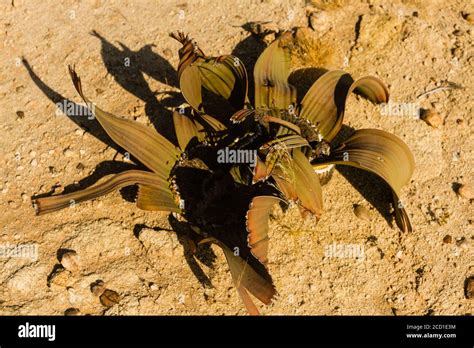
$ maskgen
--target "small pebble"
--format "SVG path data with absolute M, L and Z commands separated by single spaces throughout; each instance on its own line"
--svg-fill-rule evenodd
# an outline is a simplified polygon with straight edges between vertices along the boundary
M 69 277 L 68 272 L 65 271 L 65 269 L 60 267 L 48 276 L 47 284 L 49 287 L 53 284 L 62 287 L 66 287 L 69 283 Z
M 67 157 L 72 157 L 74 153 L 70 148 L 66 148 L 68 149 L 63 150 L 63 155 Z
M 424 111 L 421 116 L 422 120 L 429 125 L 434 128 L 437 128 L 443 124 L 443 119 L 438 113 L 431 109 Z
M 458 188 L 457 193 L 461 198 L 465 199 L 470 200 L 474 198 L 474 193 L 472 187 L 467 185 L 462 185 Z
M 451 243 L 452 241 L 452 237 L 450 235 L 446 235 L 443 239 L 443 242 L 447 244 Z
M 463 52 L 461 48 L 460 47 L 456 47 L 452 49 L 452 52 L 451 50 L 453 56 L 459 59 L 462 58 L 463 54 Z
M 472 277 L 467 278 L 465 282 L 465 297 L 468 299 L 474 299 L 474 276 L 470 276 Z
M 81 171 L 85 169 L 85 168 L 84 164 L 80 163 L 79 162 L 76 166 L 76 169 L 79 171 Z
M 368 209 L 361 205 L 355 204 L 354 207 L 354 214 L 359 218 L 366 221 L 370 221 L 371 219 L 370 213 Z
M 318 12 L 313 12 L 309 14 L 308 19 L 310 28 L 316 31 L 325 31 L 329 29 L 331 22 L 327 13 L 322 11 Z
M 24 117 L 24 112 L 22 111 L 17 111 L 17 113 L 16 111 L 17 119 L 23 119 Z
M 95 281 L 97 282 L 92 283 L 90 288 L 92 293 L 96 296 L 101 296 L 104 292 L 106 290 L 104 281 L 100 280 Z
M 167 48 L 163 50 L 163 53 L 165 57 L 169 59 L 170 58 L 173 56 L 173 53 L 171 49 Z
M 64 315 L 67 316 L 75 316 L 80 314 L 80 310 L 77 308 L 69 308 L 65 310 Z
M 30 164 L 32 167 L 36 167 L 37 165 L 37 161 L 38 160 L 35 159 L 31 160 Z
M 116 304 L 119 303 L 120 299 L 120 295 L 116 292 L 112 290 L 108 289 L 106 289 L 100 297 L 100 301 L 103 306 L 107 307 L 111 307 Z
M 71 250 L 64 253 L 61 258 L 61 263 L 64 268 L 71 272 L 76 272 L 80 270 L 81 269 L 80 264 L 80 258 L 78 254 L 74 251 Z

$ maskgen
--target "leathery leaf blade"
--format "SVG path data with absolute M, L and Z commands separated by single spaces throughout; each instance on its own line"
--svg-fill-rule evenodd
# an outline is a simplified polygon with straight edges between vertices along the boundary
M 58 195 L 34 199 L 33 204 L 38 215 L 45 214 L 69 207 L 74 204 L 76 204 L 99 197 L 126 186 L 138 184 L 153 190 L 157 195 L 153 200 L 153 207 L 150 203 L 145 206 L 153 210 L 157 210 L 179 212 L 178 208 L 174 202 L 172 195 L 168 187 L 167 182 L 155 174 L 151 172 L 136 170 L 129 170 L 112 176 L 103 182 L 92 186 L 82 190 L 67 194 Z
M 272 196 L 257 196 L 253 198 L 246 216 L 246 223 L 248 234 L 248 244 L 251 249 L 251 252 L 261 263 L 266 264 L 268 260 L 268 251 L 269 239 L 268 235 L 269 225 L 269 217 L 273 205 L 279 202 L 280 198 Z
M 295 88 L 288 83 L 288 79 L 290 72 L 290 63 L 291 61 L 289 48 L 284 47 L 283 43 L 286 35 L 292 35 L 286 32 L 280 39 L 276 40 L 265 49 L 256 62 L 254 70 L 255 90 L 255 108 L 273 108 L 286 109 L 296 101 L 296 93 Z
M 404 231 L 412 231 L 411 225 L 405 210 L 399 201 L 401 188 L 408 183 L 413 173 L 415 164 L 414 158 L 408 146 L 399 138 L 392 134 L 381 130 L 369 129 L 363 129 L 357 131 L 336 150 L 332 154 L 330 160 L 324 163 L 332 163 L 353 166 L 373 173 L 379 176 L 390 186 L 393 191 L 395 203 L 394 205 L 396 221 L 400 229 Z
M 251 314 L 258 314 L 258 311 L 247 292 L 248 291 L 259 300 L 265 304 L 269 304 L 276 293 L 275 289 L 272 283 L 261 276 L 243 259 L 239 256 L 237 256 L 226 246 L 221 243 L 219 243 L 224 252 L 231 274 L 233 281 L 238 290 L 241 297 L 244 303 Z
M 191 139 L 198 136 L 198 131 L 196 126 L 193 120 L 182 114 L 174 110 L 173 115 L 173 120 L 179 146 L 180 146 L 181 150 L 185 150 L 188 144 Z
M 304 209 L 319 218 L 323 212 L 322 195 L 321 187 L 318 176 L 314 171 L 306 156 L 298 149 L 293 152 L 295 187 L 299 202 Z
M 106 112 L 94 105 L 93 110 L 95 116 L 104 129 L 114 142 L 123 148 L 135 157 L 142 163 L 162 178 L 167 179 L 170 171 L 172 167 L 177 160 L 180 153 L 179 149 L 157 132 L 143 125 L 136 122 L 118 117 L 110 113 Z M 73 69 L 69 67 L 71 76 L 76 89 L 83 99 L 89 106 L 93 103 L 83 94 L 81 80 Z
M 329 142 L 333 139 L 340 130 L 342 125 L 346 100 L 353 91 L 360 93 L 374 103 L 382 103 L 388 101 L 389 95 L 387 88 L 379 79 L 369 76 L 363 77 L 354 82 L 348 73 L 338 70 L 326 72 L 313 84 L 304 97 L 301 103 L 300 117 L 307 119 L 315 125 L 325 140 Z
M 233 107 L 237 109 L 242 109 L 247 98 L 247 73 L 243 63 L 240 59 L 231 55 L 216 58 L 198 59 L 195 64 L 198 67 L 200 74 L 202 86 L 213 93 L 221 96 L 230 102 Z

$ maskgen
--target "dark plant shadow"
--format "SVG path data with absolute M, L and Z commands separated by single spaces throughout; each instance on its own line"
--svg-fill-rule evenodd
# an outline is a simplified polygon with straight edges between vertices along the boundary
M 305 68 L 298 69 L 294 71 L 290 74 L 289 79 L 288 78 L 289 83 L 296 87 L 297 94 L 297 104 L 301 103 L 302 99 L 303 99 L 307 92 L 311 87 L 322 75 L 329 70 L 322 68 L 309 67 Z
M 254 86 L 254 77 L 253 73 L 255 64 L 258 58 L 263 51 L 267 46 L 265 42 L 261 40 L 258 36 L 251 33 L 250 23 L 246 23 L 241 27 L 249 33 L 249 36 L 238 43 L 233 50 L 231 54 L 238 57 L 244 64 L 247 72 L 248 78 L 248 97 L 253 106 L 254 100 L 254 95 L 255 91 Z
M 149 85 L 145 79 L 145 74 L 160 82 L 168 85 L 172 87 L 179 87 L 177 79 L 177 73 L 173 67 L 160 55 L 152 51 L 153 44 L 147 44 L 135 52 L 120 41 L 116 47 L 96 31 L 90 33 L 101 41 L 101 55 L 106 68 L 109 74 L 113 76 L 116 82 L 123 88 L 141 100 L 145 103 L 145 113 L 157 131 L 162 135 L 175 144 L 177 143 L 172 116 L 172 112 L 164 106 L 176 107 L 185 102 L 180 93 L 165 93 L 170 96 L 162 102 L 157 101 L 158 92 L 151 90 Z
M 61 103 L 65 103 L 74 107 L 65 110 L 67 117 L 81 128 L 92 135 L 103 143 L 109 146 L 119 152 L 124 153 L 125 151 L 115 143 L 111 139 L 96 120 L 83 115 L 88 115 L 89 111 L 86 107 L 75 103 L 54 90 L 41 80 L 37 74 L 33 70 L 27 59 L 23 58 L 22 62 L 32 80 L 36 85 L 46 96 L 49 100 L 56 104 Z M 71 109 L 75 112 L 70 112 Z M 69 77 L 65 74 L 67 78 Z
M 393 216 L 391 212 L 392 204 L 392 193 L 390 187 L 381 178 L 374 174 L 361 169 L 341 165 L 337 165 L 336 168 L 344 177 L 385 219 L 389 226 L 393 228 Z
M 57 250 L 57 259 L 60 263 L 61 261 L 61 260 L 64 254 L 68 253 L 69 252 L 74 252 L 74 250 L 68 249 L 64 249 L 62 248 Z
M 388 184 L 382 179 L 376 175 L 367 171 L 353 167 L 341 165 L 337 165 L 336 168 L 338 171 L 384 218 L 390 227 L 393 227 L 393 216 L 391 212 L 392 206 L 392 191 Z M 340 131 L 332 143 L 339 144 L 350 137 L 356 130 L 348 125 L 343 125 Z
M 115 161 L 103 161 L 96 166 L 93 173 L 76 183 L 65 186 L 63 192 L 60 194 L 65 194 L 84 189 L 91 186 L 104 177 L 108 175 L 117 174 L 127 170 L 137 169 L 140 170 L 148 170 L 143 165 L 138 162 L 138 164 Z M 135 186 L 130 186 L 121 189 L 120 191 L 122 198 L 129 202 L 135 202 L 137 190 Z M 45 193 L 32 196 L 32 199 L 35 199 L 44 197 L 48 197 L 55 193 L 56 186 L 54 186 L 50 192 Z

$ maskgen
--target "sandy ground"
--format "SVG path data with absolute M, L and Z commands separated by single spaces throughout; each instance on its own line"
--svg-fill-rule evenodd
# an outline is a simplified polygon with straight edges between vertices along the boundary
M 417 168 L 402 197 L 415 230 L 408 234 L 391 227 L 386 192 L 373 177 L 342 168 L 324 188 L 325 215 L 317 225 L 301 219 L 296 210 L 274 212 L 271 223 L 270 270 L 280 295 L 272 305 L 262 308 L 263 314 L 370 315 L 410 315 L 473 314 L 474 304 L 465 294 L 466 279 L 474 274 L 472 197 L 460 198 L 455 192 L 461 184 L 473 187 L 473 147 L 474 27 L 465 15 L 474 13 L 474 6 L 468 1 L 350 1 L 239 1 L 33 1 L 11 0 L 0 3 L 0 94 L 1 116 L 0 247 L 0 314 L 62 314 L 69 308 L 78 308 L 81 314 L 105 315 L 150 314 L 246 314 L 233 285 L 223 254 L 218 248 L 202 248 L 196 258 L 186 254 L 170 225 L 168 214 L 139 211 L 130 199 L 134 190 L 126 190 L 56 213 L 36 218 L 30 202 L 31 195 L 86 187 L 106 175 L 132 166 L 112 145 L 94 121 L 57 115 L 55 103 L 67 99 L 79 101 L 67 73 L 67 64 L 75 64 L 87 94 L 106 110 L 165 130 L 172 107 L 180 104 L 175 74 L 179 44 L 167 36 L 170 31 L 180 29 L 191 34 L 206 53 L 213 56 L 234 52 L 250 67 L 264 46 L 241 26 L 258 20 L 280 30 L 307 25 L 306 10 L 313 9 L 314 50 L 297 64 L 346 70 L 355 76 L 376 75 L 388 84 L 393 101 L 435 111 L 443 118 L 443 124 L 437 129 L 414 117 L 381 115 L 381 108 L 355 96 L 349 99 L 345 122 L 352 128 L 381 128 L 400 136 L 413 150 Z M 90 284 L 99 279 L 120 295 L 119 303 L 109 308 L 90 292 Z M 355 246 L 363 250 L 363 258 L 327 256 L 324 251 L 332 245 Z M 58 260 L 65 250 L 74 250 L 80 258 L 80 269 L 73 272 L 61 271 Z M 6 256 L 5 247 L 37 246 L 37 258 Z M 359 204 L 370 210 L 369 222 L 355 217 L 352 205 Z M 459 84 L 463 89 L 440 90 L 417 99 L 420 94 L 451 83 Z M 81 121 L 87 131 L 75 124 Z

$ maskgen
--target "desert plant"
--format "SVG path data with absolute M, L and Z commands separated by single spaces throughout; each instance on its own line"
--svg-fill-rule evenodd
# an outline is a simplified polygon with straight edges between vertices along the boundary
M 395 136 L 384 131 L 372 129 L 358 130 L 338 146 L 333 142 L 342 125 L 345 101 L 351 92 L 357 92 L 375 103 L 388 102 L 388 90 L 381 81 L 374 77 L 364 77 L 355 81 L 344 71 L 330 71 L 321 76 L 308 91 L 299 104 L 296 98 L 296 89 L 288 81 L 290 70 L 290 46 L 293 39 L 291 32 L 285 33 L 267 47 L 257 60 L 254 71 L 255 92 L 253 105 L 248 96 L 248 76 L 242 61 L 234 56 L 208 57 L 188 36 L 178 32 L 170 35 L 182 44 L 179 54 L 178 76 L 182 94 L 191 108 L 187 113 L 174 111 L 173 116 L 177 145 L 171 142 L 155 131 L 141 124 L 115 116 L 95 106 L 95 116 L 110 137 L 151 171 L 131 170 L 114 175 L 103 183 L 73 193 L 33 199 L 37 214 L 45 214 L 70 206 L 71 201 L 77 203 L 98 197 L 125 186 L 138 184 L 137 205 L 140 209 L 172 212 L 188 223 L 194 232 L 189 241 L 193 251 L 201 243 L 215 243 L 224 251 L 234 283 L 250 314 L 258 314 L 258 310 L 247 291 L 268 305 L 277 293 L 267 269 L 269 240 L 268 233 L 268 221 L 273 205 L 278 203 L 298 205 L 303 216 L 313 216 L 318 220 L 323 211 L 321 180 L 326 181 L 330 171 L 337 164 L 353 166 L 374 173 L 383 179 L 393 190 L 395 219 L 401 230 L 410 232 L 411 226 L 405 209 L 399 203 L 400 190 L 411 177 L 414 167 L 413 156 L 405 143 Z M 231 150 L 256 154 L 245 162 L 218 160 L 221 153 Z M 83 92 L 81 81 L 74 69 L 70 67 L 70 72 L 75 88 L 86 103 L 92 105 Z

